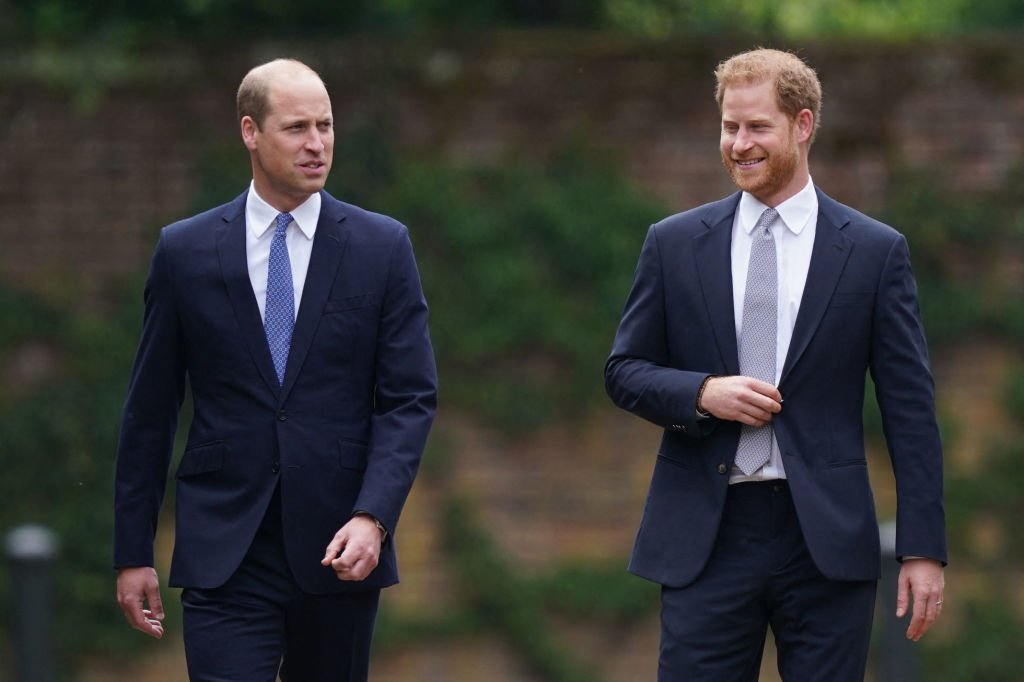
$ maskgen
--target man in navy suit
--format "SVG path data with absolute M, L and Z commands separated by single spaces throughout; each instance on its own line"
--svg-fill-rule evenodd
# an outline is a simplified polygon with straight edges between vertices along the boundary
M 213 682 L 325 682 L 365 680 L 380 588 L 398 582 L 393 540 L 399 516 L 414 479 L 436 408 L 436 372 L 427 326 L 428 313 L 406 227 L 388 217 L 337 201 L 323 190 L 332 163 L 334 124 L 330 99 L 320 76 L 299 61 L 279 59 L 250 70 L 237 92 L 242 139 L 251 156 L 252 184 L 232 202 L 166 227 L 161 232 L 146 285 L 144 324 L 124 409 L 116 471 L 114 560 L 119 604 L 132 627 L 161 638 L 163 616 L 153 544 L 187 377 L 194 409 L 184 454 L 176 472 L 176 534 L 169 584 L 182 588 L 185 647 L 190 679 Z
M 725 61 L 716 69 L 722 163 L 741 192 L 663 220 L 650 228 L 605 372 L 607 392 L 618 406 L 665 428 L 629 570 L 662 585 L 661 682 L 757 680 L 767 628 L 773 629 L 781 677 L 792 682 L 863 680 L 880 562 L 879 536 L 866 465 L 862 418 L 866 373 L 873 379 L 897 487 L 898 616 L 912 612 L 906 636 L 917 641 L 941 613 L 946 555 L 942 484 L 942 454 L 935 414 L 933 386 L 906 241 L 899 232 L 829 198 L 811 182 L 807 156 L 820 119 L 821 89 L 816 73 L 794 54 L 756 49 Z

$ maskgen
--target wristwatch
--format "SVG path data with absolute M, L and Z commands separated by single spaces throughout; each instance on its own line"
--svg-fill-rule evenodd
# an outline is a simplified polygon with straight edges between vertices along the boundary
M 377 528 L 381 531 L 382 535 L 381 540 L 382 544 L 386 540 L 388 535 L 388 531 L 386 527 L 375 517 L 371 516 Z

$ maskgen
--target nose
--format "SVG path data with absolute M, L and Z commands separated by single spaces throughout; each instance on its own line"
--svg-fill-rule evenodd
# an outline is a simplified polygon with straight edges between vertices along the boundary
M 750 135 L 742 126 L 734 135 L 733 144 L 732 144 L 734 151 L 742 153 L 753 147 L 753 142 Z
M 306 148 L 310 151 L 316 153 L 322 152 L 326 146 L 324 142 L 322 133 L 315 127 L 313 127 L 310 133 L 307 137 L 306 144 Z

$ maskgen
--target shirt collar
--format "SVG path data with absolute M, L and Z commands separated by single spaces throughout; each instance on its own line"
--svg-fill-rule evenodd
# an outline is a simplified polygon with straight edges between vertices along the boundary
M 258 193 L 251 182 L 247 202 L 246 209 L 249 220 L 249 227 L 252 233 L 257 239 L 261 238 L 274 223 L 279 212 L 267 203 Z M 304 236 L 309 240 L 313 239 L 319 217 L 321 205 L 321 195 L 317 192 L 312 194 L 309 198 L 289 213 Z
M 780 204 L 775 208 L 787 229 L 795 235 L 799 235 L 808 223 L 811 216 L 816 213 L 818 206 L 817 194 L 814 190 L 813 181 L 809 178 L 805 187 L 796 194 Z M 768 207 L 749 193 L 743 191 L 738 208 L 741 228 L 748 234 L 752 232 L 761 215 Z

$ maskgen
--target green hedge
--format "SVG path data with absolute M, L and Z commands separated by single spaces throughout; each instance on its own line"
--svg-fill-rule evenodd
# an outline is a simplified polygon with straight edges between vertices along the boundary
M 890 183 L 882 218 L 907 236 L 919 288 L 923 315 L 930 344 L 937 347 L 958 343 L 970 337 L 989 337 L 1024 343 L 1024 301 L 1020 278 L 1013 273 L 1024 253 L 1024 203 L 1020 191 L 1024 178 L 1024 166 L 1008 178 L 999 189 L 974 193 L 952 194 L 942 182 L 928 175 L 904 170 L 896 172 Z
M 73 0 L 7 0 L 0 22 L 0 35 L 14 42 L 64 43 L 99 39 L 135 46 L 162 39 L 220 39 L 227 36 L 246 38 L 350 34 L 356 32 L 397 33 L 508 28 L 562 27 L 612 30 L 659 38 L 675 35 L 740 35 L 766 37 L 815 38 L 836 36 L 903 39 L 911 37 L 958 34 L 981 30 L 1005 31 L 1024 26 L 1024 10 L 1016 0 L 832 0 L 827 3 L 809 3 L 804 0 L 515 0 L 480 0 L 470 3 L 454 0 L 350 0 L 342 11 L 326 11 L 322 4 L 309 0 L 260 0 L 196 0 L 174 3 L 146 0 L 84 3 Z
M 7 380 L 0 395 L 0 467 L 5 472 L 0 481 L 0 532 L 25 523 L 45 524 L 57 532 L 61 545 L 59 559 L 54 568 L 53 620 L 63 670 L 71 658 L 88 651 L 114 654 L 146 650 L 146 643 L 131 635 L 114 603 L 114 574 L 111 569 L 112 499 L 113 456 L 116 448 L 118 419 L 141 316 L 137 304 L 120 308 L 126 313 L 112 316 L 70 315 L 51 305 L 10 289 L 0 289 L 0 366 L 7 366 L 29 353 L 34 360 L 24 364 L 43 368 L 37 373 L 28 373 L 16 381 Z M 7 610 L 9 575 L 0 575 L 0 625 L 5 631 L 11 621 Z
M 528 432 L 552 420 L 571 420 L 604 403 L 601 372 L 647 226 L 667 212 L 621 179 L 614 160 L 573 145 L 545 159 L 510 158 L 495 166 L 440 164 L 428 159 L 396 157 L 379 132 L 369 129 L 340 143 L 329 189 L 340 197 L 395 216 L 410 226 L 432 310 L 432 327 L 441 371 L 443 404 L 507 434 Z M 44 522 L 59 531 L 63 545 L 55 596 L 60 656 L 68 675 L 80 655 L 148 650 L 149 641 L 126 628 L 113 602 L 113 576 L 109 568 L 113 461 L 118 418 L 141 317 L 140 282 L 132 282 L 108 302 L 113 314 L 79 314 L 9 289 L 0 289 L 0 368 L 43 366 L 40 373 L 8 374 L 0 399 L 0 463 L 5 473 L 0 482 L 0 530 L 25 522 Z M 431 636 L 444 641 L 486 628 L 509 641 L 543 680 L 599 680 L 586 661 L 563 655 L 552 617 L 628 622 L 649 615 L 657 602 L 652 587 L 614 567 L 584 563 L 558 566 L 546 575 L 528 575 L 508 561 L 476 520 L 474 505 L 451 492 L 445 499 L 448 553 L 466 591 L 448 614 L 418 619 L 384 614 L 380 646 Z M 902 172 L 893 178 L 889 201 L 880 216 L 908 234 L 931 344 L 939 350 L 976 335 L 1013 345 L 1024 341 L 1024 315 L 1018 281 L 1004 265 L 1022 254 L 1024 203 L 1011 189 L 976 196 L 941 192 L 930 178 Z M 989 458 L 971 479 L 950 477 L 948 505 L 954 562 L 971 562 L 969 537 L 978 518 L 997 518 L 1007 546 L 984 566 L 1009 584 L 1024 565 L 1019 524 L 1012 523 L 1024 503 L 1016 437 L 993 434 Z M 934 661 L 954 661 L 961 679 L 1005 679 L 998 670 L 1020 659 L 1008 623 L 1021 630 L 1019 613 L 980 609 L 969 612 L 968 636 L 929 644 Z M 196 210 L 232 198 L 247 183 L 248 169 L 234 146 L 203 161 Z M 1018 423 L 1024 411 L 1024 380 L 1019 366 L 1008 378 L 1006 408 Z M 439 453 L 429 459 L 423 475 L 445 478 L 451 462 Z M 943 415 L 943 430 L 951 453 L 957 444 L 952 422 Z M 0 608 L 6 612 L 6 590 L 0 590 Z

